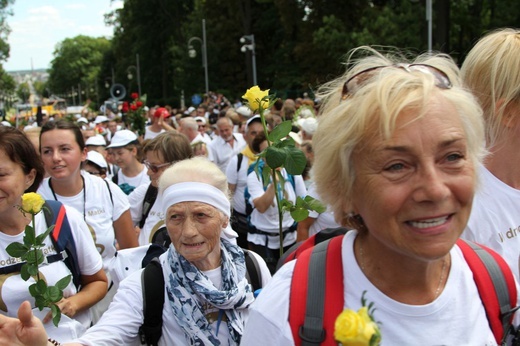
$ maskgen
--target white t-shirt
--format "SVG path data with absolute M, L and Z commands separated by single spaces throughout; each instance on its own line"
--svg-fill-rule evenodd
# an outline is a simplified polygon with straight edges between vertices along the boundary
M 409 305 L 398 302 L 386 296 L 369 281 L 359 267 L 354 256 L 353 243 L 357 233 L 351 230 L 344 238 L 342 245 L 343 274 L 345 291 L 344 296 L 345 306 L 356 311 L 361 307 L 361 298 L 364 291 L 366 300 L 374 303 L 374 319 L 383 323 L 380 326 L 382 338 L 381 346 L 392 345 L 497 345 L 492 333 L 471 272 L 459 248 L 455 245 L 450 252 L 452 263 L 445 288 L 436 300 L 426 305 Z M 294 345 L 292 334 L 288 319 L 290 287 L 295 261 L 291 261 L 279 270 L 251 307 L 250 314 L 241 344 L 250 346 L 259 345 L 281 346 Z M 515 326 L 519 322 L 518 313 L 515 317 Z
M 85 345 L 94 346 L 102 345 L 106 346 L 139 345 L 138 330 L 144 321 L 143 310 L 143 301 L 141 281 L 142 270 L 135 272 L 122 282 L 109 309 L 97 324 L 92 327 L 79 339 L 75 341 Z M 179 345 L 186 345 L 186 340 L 183 331 L 177 322 L 167 296 L 166 288 L 164 288 L 164 306 L 162 316 L 163 323 L 162 330 L 162 335 L 158 345 L 162 346 Z M 218 338 L 224 346 L 228 344 L 229 332 L 225 322 L 221 322 Z M 219 268 L 205 273 L 217 287 L 220 286 L 221 274 Z M 261 268 L 262 281 L 265 285 L 270 280 L 270 273 L 262 259 L 257 255 L 253 253 L 259 262 L 264 264 Z M 164 267 L 167 261 L 167 252 L 159 258 Z M 217 321 L 211 325 L 214 333 L 216 330 Z M 164 278 L 166 283 L 168 278 Z M 244 315 L 247 316 L 247 310 Z
M 242 214 L 246 214 L 246 206 L 244 196 L 245 189 L 247 186 L 247 172 L 249 164 L 249 159 L 243 155 L 241 164 L 239 169 L 237 172 L 238 155 L 236 155 L 231 158 L 226 169 L 226 174 L 228 183 L 236 185 L 236 187 L 232 202 L 234 209 L 238 212 Z
M 157 230 L 164 226 L 164 213 L 162 206 L 161 199 L 158 197 L 152 206 L 138 237 L 138 241 L 140 246 L 149 244 Z M 138 225 L 142 218 L 143 202 L 147 190 L 150 185 L 142 185 L 136 188 L 128 197 L 132 219 L 135 225 Z
M 73 207 L 65 206 L 68 219 L 76 246 L 79 267 L 82 275 L 93 275 L 102 269 L 102 259 L 95 247 L 86 224 L 82 221 L 82 217 Z M 34 298 L 29 294 L 28 287 L 36 282 L 32 277 L 27 281 L 23 280 L 17 272 L 0 276 L 0 313 L 7 316 L 16 317 L 19 306 L 23 301 L 28 300 L 34 308 Z M 72 320 L 63 314 L 58 328 L 54 327 L 51 321 L 44 325 L 49 336 L 64 342 L 79 337 L 90 325 L 90 317 L 88 309 L 79 313 Z M 62 260 L 48 264 L 44 264 L 39 267 L 39 271 L 49 286 L 54 285 L 61 279 L 72 273 Z M 6 267 L 22 261 L 8 255 L 5 249 L 8 245 L 14 242 L 23 243 L 24 232 L 14 236 L 0 232 L 0 267 Z M 47 227 L 43 211 L 35 216 L 36 227 L 35 234 L 39 235 L 46 231 Z M 45 245 L 42 250 L 45 256 L 56 254 L 52 241 L 49 236 L 44 241 Z M 70 297 L 78 292 L 72 280 L 63 292 L 64 297 Z M 36 307 L 33 311 L 42 319 L 48 310 L 41 312 Z
M 327 210 L 321 214 L 317 212 L 313 211 L 309 211 L 309 216 L 316 219 L 309 229 L 309 237 L 310 237 L 317 233 L 326 228 L 336 228 L 341 226 L 335 221 L 335 217 L 333 212 L 331 208 L 327 204 Z M 321 200 L 316 190 L 315 182 L 312 182 L 308 189 L 308 195 L 318 200 Z
M 520 244 L 520 190 L 515 189 L 499 180 L 488 170 L 483 166 L 479 166 L 479 173 L 480 183 L 478 186 L 473 202 L 472 210 L 468 224 L 461 237 L 487 246 L 499 253 L 506 261 L 511 268 L 517 280 L 520 280 L 519 266 Z
M 231 158 L 239 153 L 245 148 L 246 144 L 242 134 L 234 133 L 233 135 L 235 140 L 232 147 L 220 137 L 215 138 L 208 146 L 208 151 L 211 152 L 211 159 L 214 163 L 218 165 L 222 172 L 225 172 L 228 164 Z
M 66 197 L 56 194 L 56 199 L 64 204 L 75 208 L 82 216 L 84 215 L 97 248 L 103 259 L 105 269 L 107 269 L 110 260 L 116 252 L 115 243 L 115 232 L 113 226 L 113 222 L 119 219 L 122 214 L 130 207 L 127 196 L 122 192 L 120 188 L 111 182 L 106 181 L 101 178 L 81 171 L 85 184 L 85 189 L 75 196 L 70 197 Z M 49 178 L 46 178 L 40 186 L 38 191 L 44 198 L 54 200 L 54 195 L 49 185 Z M 108 188 L 109 187 L 112 194 L 112 200 Z
M 161 133 L 165 131 L 166 130 L 162 129 L 158 132 L 155 132 L 150 129 L 150 126 L 147 126 L 145 129 L 145 133 L 144 137 L 145 141 L 147 139 L 153 139 L 159 135 Z
M 118 185 L 125 184 L 125 183 L 132 187 L 136 188 L 142 185 L 148 184 L 151 182 L 150 178 L 147 173 L 147 167 L 143 165 L 143 170 L 137 175 L 133 177 L 127 177 L 127 176 L 123 174 L 122 170 L 120 169 L 117 174 L 118 179 L 117 182 Z
M 263 232 L 273 233 L 273 236 L 267 236 L 268 240 L 267 248 L 274 249 L 280 249 L 279 230 L 279 222 L 278 209 L 275 196 L 273 202 L 264 213 L 260 213 L 256 208 L 251 212 L 250 223 Z M 284 188 L 287 193 L 286 199 L 294 203 L 297 196 L 304 197 L 307 193 L 303 178 L 299 175 L 294 176 L 295 190 L 287 177 L 287 173 L 284 168 L 281 172 L 285 180 Z M 250 204 L 254 207 L 253 200 L 262 196 L 265 192 L 261 178 L 257 177 L 255 170 L 247 176 L 247 184 L 250 197 Z M 258 245 L 265 245 L 266 236 L 262 234 L 248 233 L 247 240 Z M 284 212 L 282 225 L 283 230 L 287 230 L 294 224 L 294 220 L 291 216 L 289 212 Z M 296 239 L 296 231 L 286 234 L 284 241 L 284 247 L 293 244 Z

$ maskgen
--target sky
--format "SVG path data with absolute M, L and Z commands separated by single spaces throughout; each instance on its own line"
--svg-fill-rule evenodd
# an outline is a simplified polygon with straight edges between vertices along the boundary
M 104 26 L 104 14 L 122 6 L 124 1 L 118 0 L 16 0 L 11 7 L 13 14 L 6 19 L 11 31 L 7 39 L 10 46 L 10 58 L 3 64 L 5 71 L 11 71 L 50 68 L 54 50 L 57 44 L 67 38 L 72 38 L 79 35 L 95 37 L 105 36 L 110 38 L 113 33 L 112 27 Z

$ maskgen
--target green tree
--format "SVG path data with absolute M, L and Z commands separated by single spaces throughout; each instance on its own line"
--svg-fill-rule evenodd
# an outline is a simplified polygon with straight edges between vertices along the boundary
M 95 85 L 102 63 L 104 54 L 110 50 L 110 41 L 104 37 L 96 38 L 81 35 L 73 38 L 68 38 L 57 45 L 54 54 L 54 59 L 52 60 L 48 83 L 48 87 L 53 94 L 68 94 L 73 88 L 77 91 L 80 87 L 83 90 L 88 90 Z
M 26 82 L 22 82 L 24 83 L 19 84 L 16 91 L 16 94 L 20 100 L 24 103 L 26 103 L 27 102 L 30 95 L 30 91 L 29 84 Z

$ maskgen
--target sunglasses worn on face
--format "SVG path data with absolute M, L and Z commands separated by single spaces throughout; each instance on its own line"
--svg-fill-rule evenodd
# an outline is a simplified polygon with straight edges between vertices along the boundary
M 153 172 L 153 173 L 157 173 L 158 172 L 160 168 L 168 166 L 172 164 L 171 162 L 161 164 L 157 165 L 154 165 L 147 161 L 144 161 L 145 166 Z
M 394 64 L 396 65 L 380 66 L 373 67 L 362 71 L 352 76 L 344 83 L 342 93 L 341 99 L 344 100 L 361 88 L 373 75 L 375 71 L 391 67 L 400 68 L 408 72 L 419 72 L 431 75 L 435 78 L 435 85 L 441 89 L 450 89 L 452 85 L 450 80 L 446 73 L 439 69 L 433 66 L 424 64 Z
M 88 171 L 88 173 L 93 175 L 100 176 L 101 174 L 101 172 L 91 171 L 86 170 L 87 173 Z

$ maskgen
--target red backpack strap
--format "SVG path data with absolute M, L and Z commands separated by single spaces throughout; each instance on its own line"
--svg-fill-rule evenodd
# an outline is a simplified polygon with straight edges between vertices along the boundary
M 500 255 L 494 251 L 482 245 L 477 244 L 459 239 L 456 243 L 462 251 L 465 259 L 473 273 L 474 280 L 486 312 L 489 323 L 493 333 L 498 344 L 500 344 L 507 332 L 512 321 L 513 315 L 509 312 L 516 306 L 517 294 L 515 280 L 510 268 Z
M 341 251 L 343 236 L 339 236 L 318 244 L 312 248 L 301 253 L 296 261 L 291 284 L 289 315 L 289 320 L 295 344 L 304 346 L 313 345 L 325 345 L 336 346 L 337 344 L 334 339 L 334 322 L 343 309 L 344 301 L 343 271 Z
M 54 224 L 54 228 L 52 232 L 51 233 L 53 238 L 57 243 L 61 231 L 64 219 L 66 212 L 64 205 L 60 205 L 59 211 Z

